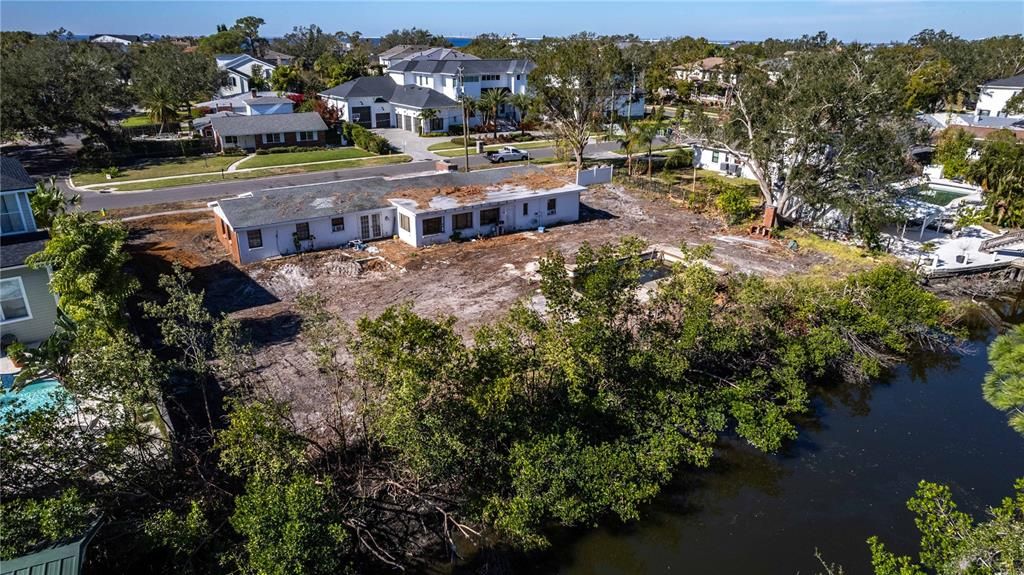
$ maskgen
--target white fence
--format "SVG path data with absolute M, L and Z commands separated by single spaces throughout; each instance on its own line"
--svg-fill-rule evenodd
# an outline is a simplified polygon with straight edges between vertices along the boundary
M 600 166 L 576 172 L 576 185 L 587 186 L 592 184 L 607 183 L 612 181 L 613 166 Z

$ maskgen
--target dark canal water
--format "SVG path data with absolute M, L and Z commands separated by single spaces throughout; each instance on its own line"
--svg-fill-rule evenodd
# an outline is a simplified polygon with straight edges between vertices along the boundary
M 708 470 L 682 474 L 645 513 L 641 520 L 627 525 L 608 525 L 567 537 L 535 564 L 539 571 L 579 575 L 670 573 L 689 574 L 812 574 L 824 571 L 813 555 L 817 548 L 827 561 L 842 564 L 849 575 L 871 572 L 866 539 L 876 533 L 896 552 L 917 554 L 917 532 L 906 503 L 921 479 L 949 484 L 961 508 L 977 514 L 1011 493 L 1014 478 L 1024 476 L 1024 440 L 1007 426 L 1005 416 L 984 402 L 979 386 L 988 367 L 985 350 L 994 333 L 987 333 L 969 343 L 971 354 L 960 357 L 922 355 L 896 370 L 882 384 L 826 390 L 814 403 L 816 416 L 805 421 L 799 438 L 781 455 L 768 457 L 738 442 L 725 442 L 717 462 Z

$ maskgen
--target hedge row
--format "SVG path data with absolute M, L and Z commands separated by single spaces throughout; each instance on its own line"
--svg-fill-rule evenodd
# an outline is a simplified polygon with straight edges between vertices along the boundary
M 262 148 L 255 151 L 255 155 L 261 155 L 287 153 L 302 152 L 321 151 L 329 149 L 321 146 L 281 146 L 283 147 Z
M 389 154 L 392 150 L 390 143 L 384 138 L 375 134 L 363 127 L 353 123 L 347 122 L 342 122 L 342 133 L 346 141 L 352 143 L 358 147 L 375 154 Z

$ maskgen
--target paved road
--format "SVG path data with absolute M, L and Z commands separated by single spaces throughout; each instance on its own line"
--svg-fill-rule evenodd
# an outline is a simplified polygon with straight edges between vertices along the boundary
M 264 189 L 303 185 L 376 176 L 392 177 L 434 170 L 434 163 L 429 161 L 414 161 L 409 163 L 305 173 L 238 180 L 230 180 L 137 192 L 81 192 L 83 209 L 91 211 L 116 209 L 183 201 L 211 200 Z M 589 144 L 586 155 L 599 157 L 607 152 L 620 150 L 616 142 Z M 492 165 L 482 155 L 470 154 L 470 168 Z M 528 150 L 533 158 L 547 158 L 555 155 L 552 148 Z M 464 158 L 451 158 L 461 169 L 464 165 Z

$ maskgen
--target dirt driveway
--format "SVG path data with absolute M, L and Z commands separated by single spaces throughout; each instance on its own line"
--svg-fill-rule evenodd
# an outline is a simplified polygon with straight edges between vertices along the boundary
M 131 252 L 138 267 L 153 275 L 175 261 L 192 270 L 201 286 L 206 288 L 209 307 L 235 315 L 249 330 L 258 344 L 256 359 L 268 389 L 277 397 L 292 401 L 298 417 L 312 429 L 321 426 L 328 392 L 298 336 L 299 322 L 294 310 L 294 299 L 302 292 L 319 292 L 327 299 L 329 307 L 350 323 L 364 315 L 376 315 L 389 306 L 409 302 L 416 312 L 428 316 L 454 315 L 465 333 L 502 315 L 516 300 L 533 295 L 539 288 L 536 272 L 540 260 L 550 249 L 571 256 L 585 242 L 602 245 L 632 234 L 654 244 L 678 245 L 709 243 L 714 247 L 712 262 L 728 270 L 777 275 L 804 270 L 827 259 L 813 252 L 790 253 L 780 242 L 753 240 L 725 227 L 718 219 L 685 211 L 666 198 L 644 196 L 612 184 L 589 189 L 581 195 L 581 222 L 548 229 L 545 233 L 525 232 L 495 238 L 416 249 L 394 240 L 373 243 L 376 253 L 329 250 L 256 263 L 240 269 L 229 262 L 213 235 L 213 223 L 208 213 L 180 214 L 128 222 L 132 232 Z

